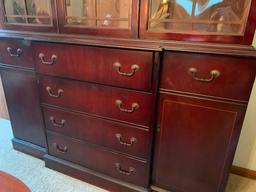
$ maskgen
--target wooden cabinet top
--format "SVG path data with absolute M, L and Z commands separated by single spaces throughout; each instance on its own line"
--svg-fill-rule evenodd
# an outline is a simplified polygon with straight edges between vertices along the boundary
M 37 0 L 0 0 L 0 32 L 6 34 L 26 34 L 33 33 L 33 36 L 46 34 L 55 38 L 61 35 L 68 36 L 69 38 L 88 38 L 93 39 L 93 36 L 97 37 L 133 40 L 141 42 L 150 42 L 150 44 L 162 47 L 162 42 L 179 41 L 188 42 L 245 45 L 251 45 L 256 27 L 256 0 L 107 0 L 47 0 L 43 1 Z

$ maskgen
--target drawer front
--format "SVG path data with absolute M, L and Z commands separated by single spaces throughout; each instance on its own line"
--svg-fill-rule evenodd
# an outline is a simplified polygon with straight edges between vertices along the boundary
M 141 186 L 146 187 L 148 178 L 148 174 L 147 165 L 145 162 L 138 161 L 115 153 L 109 152 L 91 145 L 86 144 L 78 142 L 56 134 L 48 132 L 47 134 L 49 150 L 49 154 L 57 157 L 63 159 L 79 164 L 87 168 L 97 171 L 115 178 Z
M 182 53 L 169 53 L 164 54 L 162 73 L 160 88 L 194 93 L 227 98 L 238 100 L 248 101 L 253 83 L 255 78 L 256 65 L 255 64 L 255 59 L 249 59 L 236 57 L 215 55 Z
M 37 43 L 33 45 L 34 49 L 34 55 L 37 68 L 40 73 L 80 80 L 123 87 L 128 88 L 147 90 L 151 89 L 153 65 L 153 52 L 139 51 L 125 50 L 106 48 L 102 48 L 82 46 L 63 45 L 55 44 L 39 44 Z
M 0 63 L 11 65 L 15 65 L 28 68 L 34 68 L 33 56 L 32 51 L 30 44 L 30 41 L 18 40 L 11 40 L 1 39 L 0 48 Z
M 44 113 L 46 129 L 74 138 L 96 144 L 102 146 L 106 147 L 141 158 L 147 159 L 149 155 L 149 131 L 139 129 L 135 127 L 123 124 L 88 116 L 70 112 L 67 112 L 60 110 L 48 108 L 44 108 L 43 111 Z
M 153 94 L 127 90 L 123 89 L 97 85 L 93 84 L 55 78 L 40 76 L 40 90 L 42 102 L 49 104 L 80 111 L 106 117 L 137 124 L 143 125 L 149 127 L 151 123 L 153 107 Z

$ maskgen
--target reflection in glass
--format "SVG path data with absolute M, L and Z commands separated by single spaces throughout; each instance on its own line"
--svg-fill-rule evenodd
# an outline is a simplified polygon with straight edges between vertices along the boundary
M 51 0 L 4 0 L 5 16 L 7 24 L 8 23 L 14 23 L 33 24 L 50 25 L 51 23 Z
M 119 28 L 129 28 L 129 23 L 131 0 L 70 0 L 66 1 L 66 24 L 70 25 L 83 26 L 96 27 Z
M 149 30 L 161 31 L 166 30 L 175 32 L 180 33 L 191 33 L 195 32 L 206 33 L 211 33 L 230 34 L 239 35 L 243 33 L 245 28 L 245 23 L 248 16 L 250 4 L 250 0 L 151 0 L 150 13 L 149 26 Z

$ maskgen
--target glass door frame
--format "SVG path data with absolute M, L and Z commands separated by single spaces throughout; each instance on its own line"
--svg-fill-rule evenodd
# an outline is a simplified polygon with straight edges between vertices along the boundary
M 159 39 L 178 40 L 191 41 L 202 42 L 219 43 L 236 44 L 240 44 L 251 45 L 252 43 L 256 27 L 256 0 L 252 0 L 251 2 L 249 14 L 247 21 L 245 25 L 245 31 L 243 35 L 229 35 L 203 34 L 175 33 L 166 31 L 160 32 L 153 32 L 148 30 L 148 26 L 150 5 L 150 0 L 141 0 L 140 19 L 140 35 L 139 33 L 140 38 L 145 39 Z
M 93 27 L 87 26 L 89 27 L 70 26 L 66 25 L 66 13 L 65 0 L 56 0 L 57 2 L 58 15 L 59 27 L 60 33 L 70 34 L 74 34 L 95 35 L 103 36 L 116 37 L 124 37 L 129 38 L 136 37 L 138 36 L 138 32 L 139 8 L 139 0 L 131 0 L 132 4 L 130 14 L 131 12 L 130 28 L 125 29 L 119 28 L 121 29 L 101 28 Z
M 0 29 L 3 30 L 11 30 L 24 31 L 43 32 L 57 32 L 57 20 L 56 7 L 55 0 L 50 0 L 52 10 L 51 11 L 52 13 L 50 18 L 52 23 L 49 25 L 32 24 L 28 25 L 20 23 L 20 24 L 13 23 L 9 23 L 5 21 L 5 13 L 4 0 L 0 0 Z

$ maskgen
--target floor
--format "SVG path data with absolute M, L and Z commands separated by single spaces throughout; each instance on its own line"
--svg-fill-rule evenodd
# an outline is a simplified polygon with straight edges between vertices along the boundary
M 44 162 L 25 154 L 19 152 L 12 149 L 12 146 L 10 141 L 13 136 L 12 133 L 10 123 L 6 120 L 0 119 L 0 169 L 6 172 L 15 176 L 21 180 L 30 188 L 32 192 L 106 192 L 105 190 L 101 189 L 62 174 L 44 167 Z M 229 181 L 228 186 L 226 192 L 256 192 L 256 181 L 240 177 L 241 176 L 231 175 Z

